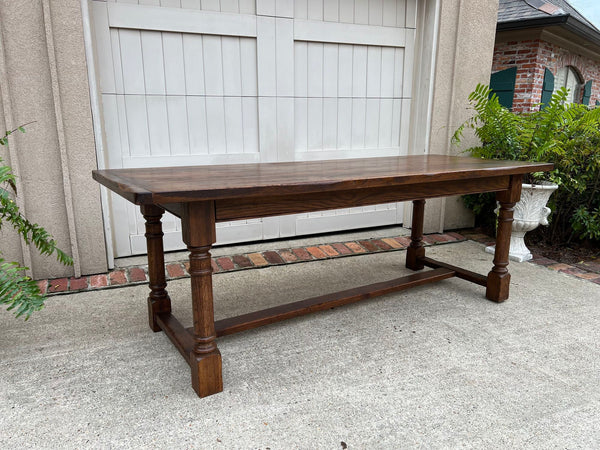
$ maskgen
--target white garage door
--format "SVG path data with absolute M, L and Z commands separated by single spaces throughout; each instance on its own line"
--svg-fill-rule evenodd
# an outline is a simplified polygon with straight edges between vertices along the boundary
M 407 154 L 416 20 L 416 0 L 121 0 L 93 2 L 92 14 L 104 123 L 107 168 L 239 163 L 348 158 Z M 395 203 L 376 206 L 218 224 L 218 243 L 239 242 L 371 226 L 402 223 L 402 207 Z M 145 253 L 144 224 L 137 207 L 116 196 L 110 197 L 110 209 L 116 257 Z M 166 249 L 183 249 L 178 219 L 167 214 L 164 224 Z

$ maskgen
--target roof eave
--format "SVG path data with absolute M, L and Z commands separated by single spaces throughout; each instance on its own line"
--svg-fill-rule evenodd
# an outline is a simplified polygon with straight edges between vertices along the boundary
M 588 40 L 595 45 L 600 47 L 600 32 L 570 15 L 560 15 L 529 19 L 501 22 L 497 22 L 497 31 L 507 31 L 531 28 L 541 28 L 553 26 L 560 26 Z

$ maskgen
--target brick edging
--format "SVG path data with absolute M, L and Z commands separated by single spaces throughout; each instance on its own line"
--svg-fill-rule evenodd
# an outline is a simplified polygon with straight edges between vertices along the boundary
M 529 263 L 546 267 L 552 270 L 582 279 L 590 281 L 596 284 L 600 284 L 600 262 L 588 261 L 572 265 L 561 263 L 534 253 L 533 258 Z M 487 246 L 495 244 L 495 240 L 491 237 L 473 230 L 460 230 L 466 239 L 481 243 Z
M 321 260 L 364 254 L 404 250 L 411 243 L 408 236 L 393 236 L 391 237 L 339 242 L 310 246 L 289 248 L 225 256 L 213 257 L 212 261 L 213 273 L 220 273 Z M 114 270 L 110 272 L 77 278 L 62 278 L 37 281 L 42 293 L 53 295 L 82 292 L 148 283 L 147 265 L 140 265 Z M 443 234 L 433 234 L 425 235 L 423 241 L 426 246 L 465 241 L 465 237 L 457 233 L 450 232 Z M 167 280 L 188 277 L 189 261 L 166 263 L 165 268 Z
M 410 243 L 409 236 L 394 236 L 383 238 L 376 238 L 283 249 L 215 257 L 212 258 L 213 273 L 221 273 L 274 266 L 368 254 L 404 250 Z M 41 292 L 50 295 L 90 291 L 143 284 L 148 282 L 147 264 L 119 269 L 104 273 L 78 278 L 62 278 L 37 281 Z M 553 270 L 600 284 L 600 263 L 589 263 L 589 268 L 583 264 L 576 266 L 561 264 L 556 261 L 539 256 L 534 256 L 530 263 L 547 267 Z M 494 241 L 491 237 L 473 230 L 461 230 L 460 233 L 453 232 L 425 235 L 423 239 L 425 246 L 462 242 L 469 240 L 493 246 Z M 189 262 L 185 261 L 166 263 L 165 268 L 167 280 L 188 277 Z

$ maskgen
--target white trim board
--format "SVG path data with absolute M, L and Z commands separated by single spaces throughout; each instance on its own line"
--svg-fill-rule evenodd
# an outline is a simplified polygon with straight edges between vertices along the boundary
M 219 35 L 224 36 L 233 36 L 256 37 L 256 16 L 226 13 L 219 13 L 206 11 L 169 8 L 122 3 L 107 3 L 109 27 L 114 28 L 121 28 L 175 32 Z
M 399 47 L 405 47 L 406 43 L 406 29 L 387 27 L 315 21 L 296 19 L 294 21 L 294 40 L 316 42 L 382 46 Z

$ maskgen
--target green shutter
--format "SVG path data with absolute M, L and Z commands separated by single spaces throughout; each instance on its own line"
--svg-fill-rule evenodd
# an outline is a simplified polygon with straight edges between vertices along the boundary
M 554 76 L 550 70 L 546 68 L 545 71 L 542 89 L 542 95 L 541 100 L 542 106 L 541 105 L 542 110 L 550 101 L 554 90 Z
M 511 68 L 491 74 L 490 87 L 492 90 L 498 97 L 500 104 L 505 107 L 511 109 L 513 105 L 514 94 L 517 70 L 517 66 Z
M 592 79 L 585 84 L 584 89 L 582 101 L 582 104 L 587 105 L 589 105 L 590 100 L 592 91 Z
M 600 106 L 600 100 L 596 100 L 596 106 Z

